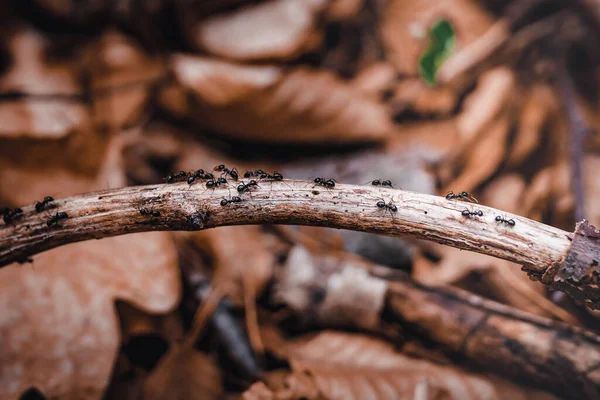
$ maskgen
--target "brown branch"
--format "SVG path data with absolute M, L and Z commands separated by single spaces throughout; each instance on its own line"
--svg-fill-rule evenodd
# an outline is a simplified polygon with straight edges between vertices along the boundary
M 189 187 L 186 183 L 130 187 L 80 195 L 52 202 L 52 210 L 36 213 L 33 206 L 24 207 L 22 213 L 7 225 L 0 227 L 0 265 L 27 260 L 31 255 L 69 243 L 151 230 L 197 230 L 229 225 L 262 224 L 266 223 L 323 226 L 368 232 L 392 236 L 420 238 L 462 249 L 478 252 L 520 264 L 534 278 L 544 280 L 549 286 L 553 286 L 554 273 L 559 270 L 570 249 L 572 234 L 519 216 L 506 213 L 489 207 L 450 200 L 441 197 L 392 189 L 338 184 L 333 190 L 315 186 L 310 182 L 286 180 L 282 182 L 263 181 L 249 193 L 241 194 L 242 202 L 221 206 L 219 201 L 238 194 L 236 190 L 237 182 L 229 181 L 227 188 L 207 189 L 201 182 Z M 53 226 L 47 227 L 48 217 L 59 212 L 66 212 L 69 218 L 60 220 Z M 397 212 L 387 211 L 376 206 L 379 200 L 392 201 L 398 208 Z M 600 298 L 597 287 L 588 286 L 585 300 Z M 516 221 L 515 227 L 494 220 L 497 215 Z M 482 211 L 483 216 L 462 216 L 464 209 Z M 593 307 L 597 305 L 595 300 L 588 303 Z M 142 210 L 151 212 L 143 215 Z
M 480 297 L 460 289 L 428 287 L 415 282 L 406 273 L 381 267 L 347 255 L 342 258 L 310 255 L 297 246 L 292 251 L 287 267 L 279 274 L 275 287 L 274 298 L 290 307 L 298 321 L 323 327 L 340 326 L 358 328 L 382 335 L 402 346 L 408 338 L 413 338 L 442 349 L 447 356 L 474 366 L 498 373 L 557 394 L 562 397 L 575 399 L 600 397 L 600 337 L 592 332 L 520 311 Z

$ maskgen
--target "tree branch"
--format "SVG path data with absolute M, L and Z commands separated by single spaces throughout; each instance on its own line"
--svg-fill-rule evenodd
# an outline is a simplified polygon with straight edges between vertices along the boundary
M 239 195 L 236 190 L 237 182 L 229 181 L 226 188 L 207 189 L 202 182 L 190 186 L 185 183 L 129 187 L 80 195 L 51 202 L 49 210 L 36 213 L 34 206 L 23 207 L 23 213 L 8 224 L 0 227 L 0 266 L 16 261 L 24 263 L 31 255 L 69 243 L 139 232 L 159 230 L 200 230 L 219 226 L 269 223 L 320 226 L 361 231 L 392 236 L 420 238 L 462 249 L 478 252 L 520 264 L 533 278 L 543 279 L 552 287 L 551 279 L 567 257 L 572 241 L 572 234 L 532 220 L 484 206 L 471 204 L 430 195 L 385 188 L 339 184 L 332 189 L 315 186 L 312 182 L 287 180 L 280 182 L 261 181 L 259 185 L 240 195 L 243 201 L 224 206 L 220 205 L 221 199 Z M 67 212 L 68 218 L 59 220 L 55 225 L 48 227 L 47 220 L 58 212 Z M 397 205 L 397 212 L 379 208 L 376 203 L 381 200 Z M 483 212 L 483 216 L 462 216 L 464 209 Z M 494 220 L 497 215 L 517 222 L 513 226 Z M 600 298 L 595 288 L 592 298 Z

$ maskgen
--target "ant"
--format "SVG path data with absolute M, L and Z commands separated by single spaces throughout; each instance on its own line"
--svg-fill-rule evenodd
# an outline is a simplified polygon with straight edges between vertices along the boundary
M 212 170 L 216 171 L 220 171 L 227 175 L 231 176 L 231 178 L 235 181 L 239 180 L 238 179 L 238 172 L 236 168 L 229 169 L 224 165 L 222 164 L 217 166 Z
M 165 180 L 167 184 L 177 182 L 179 182 L 186 178 L 189 175 L 185 171 L 181 171 L 177 173 L 176 174 L 172 172 L 165 178 Z
M 461 214 L 466 217 L 477 216 L 481 217 L 483 216 L 483 212 L 480 210 L 474 211 L 470 211 L 467 209 L 466 209 L 462 211 Z
M 267 179 L 277 181 L 282 181 L 284 178 L 282 174 L 275 171 L 272 175 L 268 173 L 264 172 L 263 172 L 259 175 L 260 179 Z
M 324 178 L 318 177 L 314 179 L 315 186 L 319 186 L 317 185 L 323 186 L 327 188 L 331 188 L 335 187 L 335 185 L 336 181 L 334 179 L 330 179 L 326 180 Z
M 445 196 L 447 200 L 464 200 L 470 202 L 478 203 L 477 199 L 475 199 L 472 195 L 465 191 L 462 192 L 454 195 L 453 191 L 449 191 Z
M 151 210 L 147 208 L 142 208 L 139 210 L 141 215 L 146 216 L 158 217 L 160 216 L 160 212 L 159 211 Z
M 230 199 L 222 199 L 220 203 L 221 206 L 226 206 L 229 204 L 237 203 L 242 202 L 242 201 L 241 197 L 237 196 L 235 196 Z
M 211 173 L 205 173 L 203 169 L 199 169 L 189 174 L 187 181 L 188 184 L 191 185 L 197 180 L 206 179 L 214 180 L 214 175 Z
M 501 216 L 496 216 L 494 221 L 506 223 L 507 225 L 511 226 L 511 227 L 516 225 L 516 221 L 515 223 L 514 219 L 508 219 L 508 220 Z
M 371 182 L 371 183 L 373 186 L 392 187 L 392 182 L 389 180 L 384 180 L 376 179 Z
M 266 173 L 262 169 L 258 169 L 254 171 L 248 170 L 244 173 L 244 178 L 259 177 Z
M 258 186 L 258 183 L 255 181 L 257 180 L 252 180 L 247 183 L 249 184 L 245 184 L 242 181 L 240 185 L 238 185 L 237 190 L 240 193 L 242 193 L 248 190 L 252 187 L 254 186 Z
M 217 180 L 211 179 L 206 182 L 206 187 L 209 188 L 213 188 L 213 189 L 219 186 L 220 185 L 227 184 L 227 182 L 225 178 L 219 177 L 221 178 L 215 179 Z
M 54 201 L 53 197 L 49 196 L 47 196 L 40 202 L 36 202 L 35 205 L 35 209 L 38 213 L 42 211 L 45 207 L 45 206 Z
M 61 219 L 65 219 L 69 217 L 67 213 L 65 212 L 59 212 L 54 215 L 50 216 L 47 221 L 47 225 L 49 228 L 57 225 L 58 223 Z
M 397 212 L 397 207 L 391 200 L 387 203 L 383 200 L 381 200 L 377 202 L 376 205 L 378 208 L 383 209 L 390 212 L 390 213 L 393 217 L 393 213 Z
M 8 224 L 19 215 L 23 213 L 23 210 L 20 208 L 16 208 L 12 209 L 7 209 L 3 215 L 3 219 L 6 224 Z

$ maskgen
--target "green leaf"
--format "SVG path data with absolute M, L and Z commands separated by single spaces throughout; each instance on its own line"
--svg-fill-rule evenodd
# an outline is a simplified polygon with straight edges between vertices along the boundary
M 453 51 L 455 44 L 455 33 L 454 29 L 449 21 L 445 19 L 441 19 L 434 23 L 428 33 L 429 44 L 419 59 L 419 76 L 432 87 L 436 84 L 437 73 L 441 65 Z

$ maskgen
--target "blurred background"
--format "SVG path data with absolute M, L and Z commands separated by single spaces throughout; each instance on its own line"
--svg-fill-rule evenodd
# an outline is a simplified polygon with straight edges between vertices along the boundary
M 570 231 L 581 218 L 600 225 L 599 191 L 598 82 L 600 7 L 595 0 L 177 0 L 121 1 L 17 0 L 0 4 L 0 206 L 25 206 L 48 196 L 58 198 L 107 188 L 160 183 L 171 171 L 210 170 L 216 165 L 282 172 L 286 178 L 331 177 L 342 183 L 368 184 L 375 179 L 390 179 L 395 187 L 429 194 L 468 191 L 481 203 Z M 528 278 L 516 264 L 431 243 L 321 228 L 240 225 L 197 232 L 150 232 L 68 245 L 33 257 L 33 263 L 14 264 L 0 270 L 0 398 L 121 399 L 395 399 L 551 399 L 560 397 L 508 379 L 501 373 L 474 371 L 467 363 L 443 358 L 432 343 L 389 339 L 385 325 L 336 322 L 335 310 L 315 318 L 304 308 L 293 307 L 295 300 L 319 302 L 329 294 L 323 289 L 303 292 L 284 273 L 338 260 L 340 266 L 359 256 L 366 262 L 403 271 L 419 283 L 435 286 L 451 285 L 526 312 L 596 330 L 598 316 Z

